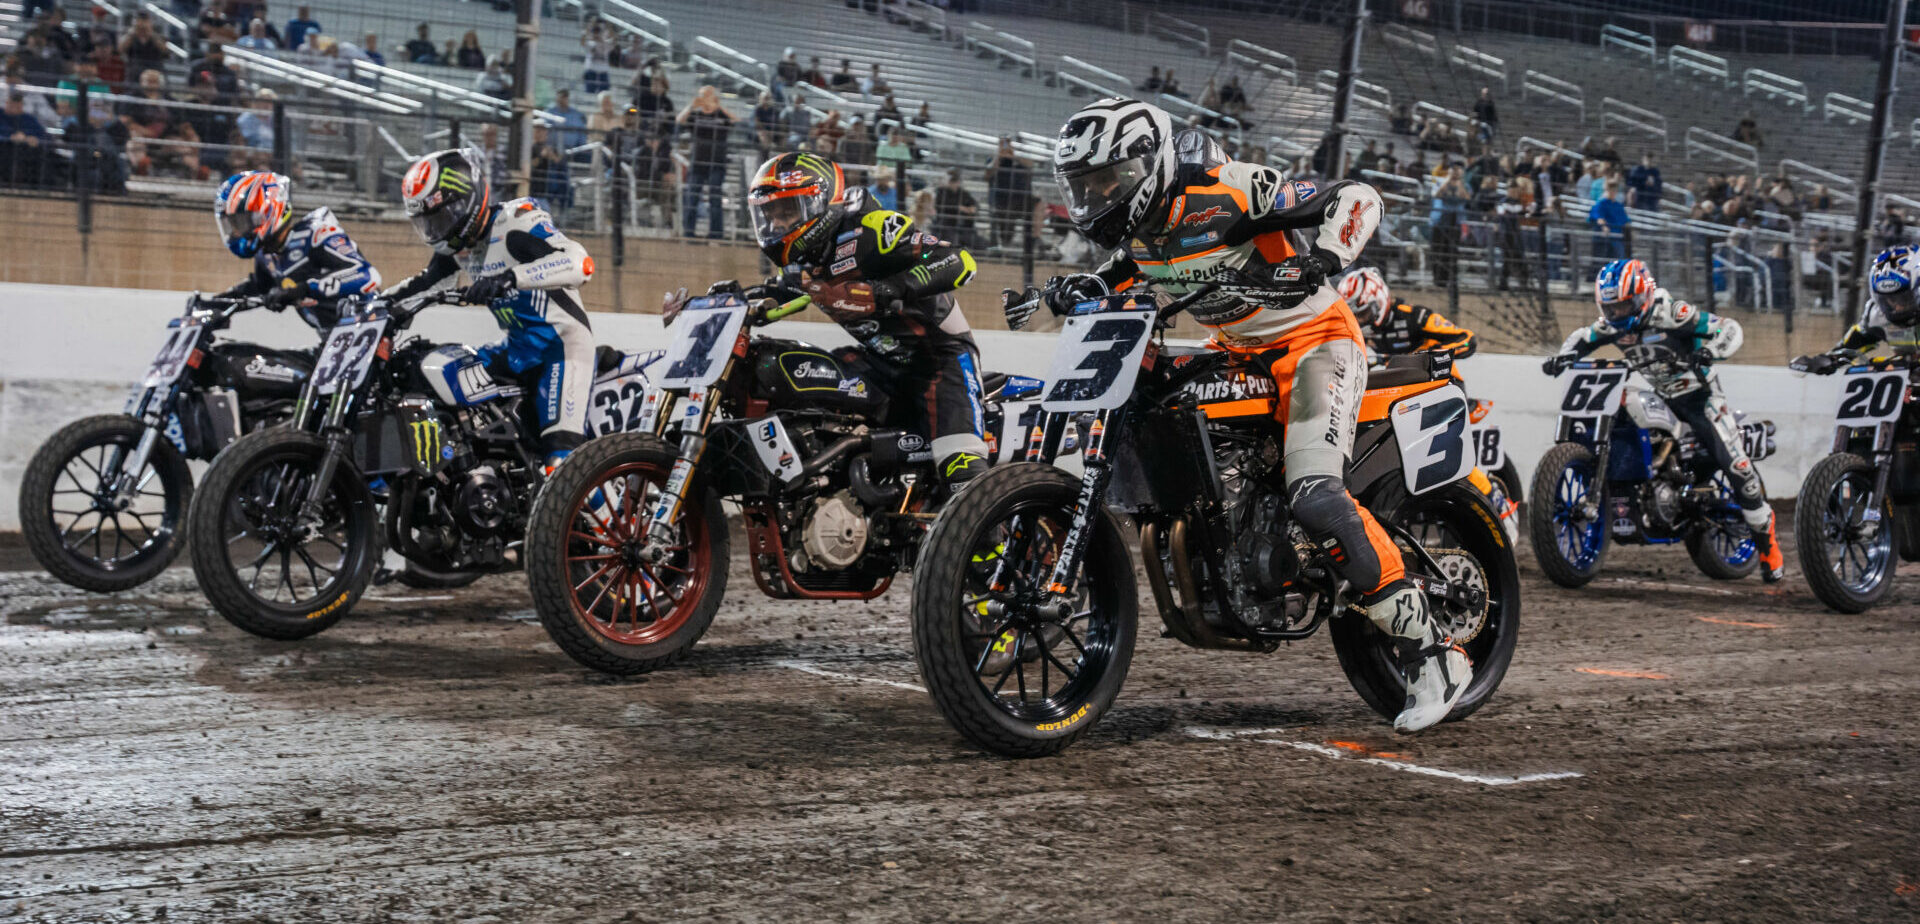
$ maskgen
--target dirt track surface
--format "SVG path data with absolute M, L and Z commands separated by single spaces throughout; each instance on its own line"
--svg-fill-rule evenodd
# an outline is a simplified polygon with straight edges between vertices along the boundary
M 305 643 L 275 643 L 246 636 L 211 613 L 180 568 L 138 593 L 88 597 L 29 571 L 0 576 L 0 921 L 325 921 L 978 920 L 1380 920 L 1913 921 L 1920 910 L 1920 567 L 1906 566 L 1888 603 L 1862 617 L 1826 612 L 1797 579 L 1781 590 L 1706 581 L 1679 550 L 1624 550 L 1585 592 L 1549 586 L 1523 551 L 1526 605 L 1515 663 L 1495 701 L 1470 720 L 1399 738 L 1350 691 L 1324 637 L 1264 656 L 1191 651 L 1158 636 L 1151 614 L 1117 711 L 1077 746 L 1058 758 L 1015 763 L 976 753 L 947 728 L 915 685 L 901 585 L 872 605 L 781 603 L 758 597 L 739 565 L 714 631 L 681 667 L 636 681 L 609 681 L 576 668 L 544 637 L 516 576 L 451 594 L 382 587 L 347 622 Z

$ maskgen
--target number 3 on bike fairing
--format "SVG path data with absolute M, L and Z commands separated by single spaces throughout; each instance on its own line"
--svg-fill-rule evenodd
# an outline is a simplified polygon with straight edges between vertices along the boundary
M 1309 636 L 1329 620 L 1342 669 L 1365 701 L 1386 718 L 1399 712 L 1407 699 L 1394 642 L 1349 605 L 1357 596 L 1293 519 L 1284 485 L 1273 382 L 1244 358 L 1222 351 L 1168 348 L 1154 333 L 1206 288 L 1163 308 L 1133 295 L 1109 296 L 1074 307 L 1059 338 L 1043 408 L 1055 422 L 1070 414 L 1089 414 L 1081 479 L 1048 465 L 1012 463 L 984 474 L 949 503 L 921 548 L 913 604 L 913 639 L 922 675 L 941 713 L 974 744 L 1011 757 L 1055 753 L 1093 726 L 1114 700 L 1126 676 L 1137 632 L 1133 570 L 1120 516 L 1137 521 L 1148 581 L 1167 634 L 1192 647 L 1263 651 Z M 1486 500 L 1462 481 L 1473 465 L 1465 398 L 1442 365 L 1419 353 L 1373 374 L 1360 412 L 1349 485 L 1395 539 L 1414 584 L 1473 662 L 1473 679 L 1450 718 L 1468 715 L 1492 696 L 1511 656 L 1519 613 L 1517 576 L 1507 538 Z

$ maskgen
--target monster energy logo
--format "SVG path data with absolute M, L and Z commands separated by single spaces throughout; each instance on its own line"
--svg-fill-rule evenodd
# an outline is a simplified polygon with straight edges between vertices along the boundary
M 923 285 L 929 284 L 931 280 L 931 273 L 927 267 L 923 265 L 913 267 L 910 272 L 913 279 Z
M 503 328 L 509 329 L 516 327 L 519 323 L 514 306 L 508 303 L 500 303 L 492 306 L 491 311 L 497 316 L 499 325 Z
M 438 186 L 456 193 L 464 194 L 472 191 L 472 181 L 464 172 L 453 169 L 443 169 L 440 174 Z
M 442 426 L 435 418 L 410 422 L 416 461 L 420 468 L 431 468 L 441 452 Z
M 831 166 L 823 159 L 810 153 L 800 153 L 795 161 L 798 166 L 823 172 L 830 172 Z

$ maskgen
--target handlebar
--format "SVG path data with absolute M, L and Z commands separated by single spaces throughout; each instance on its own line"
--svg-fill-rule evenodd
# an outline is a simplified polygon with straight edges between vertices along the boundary
M 1173 318 L 1196 302 L 1220 288 L 1219 283 L 1205 283 L 1158 310 L 1156 317 L 1157 322 L 1170 325 Z

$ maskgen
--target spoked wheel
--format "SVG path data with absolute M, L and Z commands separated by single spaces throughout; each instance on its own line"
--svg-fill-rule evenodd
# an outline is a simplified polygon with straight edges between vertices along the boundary
M 1607 543 L 1602 476 L 1597 470 L 1597 458 L 1591 449 L 1579 443 L 1559 443 L 1546 453 L 1537 466 L 1526 511 L 1528 531 L 1536 560 L 1549 579 L 1566 588 L 1582 587 L 1596 576 L 1605 556 Z
M 146 428 L 136 419 L 123 415 L 104 415 L 76 421 L 56 432 L 32 457 L 22 478 L 19 514 L 23 536 L 33 556 L 53 576 L 70 585 L 94 592 L 112 592 L 136 587 L 159 574 L 177 557 L 185 537 L 185 522 L 193 487 L 191 471 L 175 444 L 163 437 L 157 439 L 143 468 L 137 473 L 125 471 Z
M 1885 496 L 1876 504 L 1868 503 L 1877 476 L 1873 465 L 1855 454 L 1843 453 L 1829 456 L 1817 463 L 1804 481 L 1796 514 L 1795 531 L 1800 562 L 1812 590 L 1823 603 L 1839 612 L 1862 613 L 1883 598 L 1890 588 L 1895 568 L 1892 528 L 1893 508 Z
M 1752 532 L 1737 501 L 1734 490 L 1722 471 L 1713 475 L 1711 507 L 1705 513 L 1706 522 L 1688 533 L 1685 543 L 1691 557 L 1702 573 L 1715 580 L 1733 580 L 1750 576 L 1759 566 L 1759 556 Z
M 320 437 L 304 431 L 278 427 L 248 435 L 228 446 L 210 470 L 189 518 L 199 540 L 192 550 L 193 569 L 210 602 L 228 621 L 253 634 L 276 639 L 298 639 L 321 632 L 345 616 L 371 580 L 380 556 L 379 516 L 362 477 L 349 464 L 339 464 L 314 517 L 302 513 L 327 448 Z
M 718 497 L 702 487 L 693 487 L 673 526 L 657 537 L 653 528 L 653 512 L 678 456 L 676 448 L 650 434 L 618 434 L 595 440 L 575 452 L 556 470 L 536 501 L 528 529 L 528 577 L 537 612 L 552 639 L 580 664 L 609 674 L 630 675 L 662 668 L 683 656 L 707 630 L 724 595 L 728 561 L 727 523 Z
M 922 675 L 939 711 L 974 744 L 1004 756 L 1035 757 L 1059 752 L 1096 723 L 1123 686 L 1134 645 L 1137 615 L 1131 560 L 1117 521 L 1106 511 L 1094 516 L 1076 592 L 1066 597 L 1048 592 L 1049 577 L 1070 527 L 1079 481 L 1052 466 L 1024 463 L 996 468 L 972 482 L 943 512 L 923 544 L 916 572 L 912 617 L 914 647 Z
M 1456 721 L 1474 713 L 1489 700 L 1505 676 L 1516 643 L 1521 604 L 1517 566 L 1503 530 L 1496 526 L 1485 498 L 1463 482 L 1403 501 L 1393 511 L 1375 513 L 1406 529 L 1433 558 L 1445 580 L 1485 592 L 1484 606 L 1472 607 L 1429 600 L 1430 613 L 1464 650 L 1474 668 L 1472 681 L 1445 721 Z M 1363 615 L 1348 612 L 1331 621 L 1331 634 L 1342 668 L 1359 696 L 1384 717 L 1393 718 L 1404 708 L 1406 693 L 1394 640 Z M 1421 566 L 1413 555 L 1404 556 L 1410 575 Z

